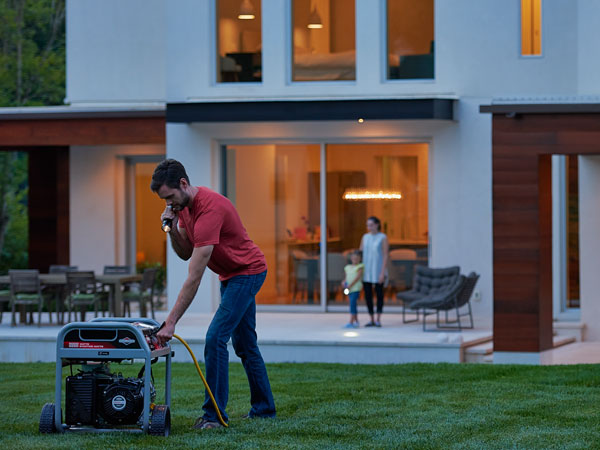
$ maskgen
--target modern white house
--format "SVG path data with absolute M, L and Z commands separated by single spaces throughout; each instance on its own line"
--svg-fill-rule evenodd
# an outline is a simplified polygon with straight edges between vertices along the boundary
M 481 275 L 471 302 L 478 327 L 503 327 L 503 337 L 513 325 L 515 339 L 532 339 L 530 346 L 499 345 L 499 350 L 526 358 L 549 347 L 524 320 L 543 316 L 536 308 L 494 299 L 499 279 L 495 277 L 494 229 L 504 219 L 518 228 L 520 216 L 495 216 L 493 170 L 498 161 L 493 157 L 496 115 L 514 117 L 533 105 L 572 105 L 588 105 L 590 115 L 600 102 L 599 65 L 600 32 L 594 24 L 600 13 L 600 2 L 593 0 L 128 0 L 67 0 L 67 107 L 38 111 L 42 118 L 71 112 L 87 118 L 164 117 L 165 139 L 146 141 L 69 144 L 69 263 L 99 271 L 103 265 L 167 260 L 169 302 L 174 302 L 188 270 L 161 235 L 159 219 L 162 206 L 148 188 L 152 167 L 164 157 L 179 159 L 186 167 L 193 184 L 207 186 L 228 196 L 236 205 L 252 239 L 265 251 L 270 273 L 257 301 L 261 310 L 323 313 L 345 310 L 339 286 L 348 250 L 358 247 L 366 218 L 379 216 L 392 248 L 386 302 L 388 312 L 400 311 L 395 293 L 410 287 L 414 265 L 460 266 L 462 274 L 474 271 Z M 580 339 L 600 340 L 600 310 L 593 270 L 597 265 L 596 239 L 597 207 L 593 207 L 599 168 L 597 156 L 568 157 L 553 153 L 551 188 L 552 219 L 551 288 L 541 301 L 536 290 L 527 297 L 551 306 L 550 328 L 578 334 Z M 197 312 L 214 312 L 219 300 L 218 279 L 212 275 L 202 283 L 191 309 Z M 512 323 L 494 321 L 495 300 L 498 315 L 511 304 L 516 314 Z M 528 284 L 519 278 L 518 267 L 507 290 Z

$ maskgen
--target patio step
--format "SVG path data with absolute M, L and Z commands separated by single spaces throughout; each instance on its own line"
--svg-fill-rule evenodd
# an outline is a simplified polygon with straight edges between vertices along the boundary
M 571 336 L 555 335 L 553 338 L 553 348 L 557 348 L 566 345 L 570 344 L 577 341 L 577 339 L 575 336 Z
M 469 363 L 493 363 L 493 341 L 489 341 L 484 343 L 466 348 L 464 354 L 464 362 Z M 553 349 L 577 342 L 576 336 L 571 336 L 555 335 L 553 338 Z
M 493 363 L 493 340 L 491 340 L 486 342 L 473 346 L 466 348 L 464 352 L 464 363 Z

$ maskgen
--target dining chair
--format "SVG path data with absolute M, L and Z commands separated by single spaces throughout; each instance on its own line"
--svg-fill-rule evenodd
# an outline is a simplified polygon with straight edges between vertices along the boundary
M 302 250 L 295 249 L 290 252 L 293 266 L 292 283 L 292 303 L 296 303 L 296 297 L 299 291 L 302 300 L 307 291 L 308 269 L 307 259 L 308 255 Z
M 80 271 L 76 272 L 66 272 L 67 282 L 67 296 L 68 318 L 68 322 L 71 322 L 71 311 L 79 305 L 81 313 L 81 320 L 85 322 L 85 315 L 87 307 L 91 305 L 94 307 L 95 318 L 98 316 L 98 305 L 100 299 L 97 290 L 97 284 L 94 272 L 90 271 Z
M 47 289 L 54 292 L 54 296 L 56 305 L 57 322 L 63 325 L 64 321 L 64 311 L 63 307 L 65 299 L 65 285 L 56 285 L 54 286 L 46 286 Z M 64 274 L 70 272 L 78 271 L 78 266 L 72 265 L 61 265 L 55 264 L 49 266 L 49 274 Z
M 10 286 L 10 296 L 11 312 L 12 316 L 11 321 L 11 326 L 16 326 L 16 309 L 17 305 L 30 306 L 37 306 L 38 312 L 38 327 L 41 323 L 42 309 L 44 305 L 44 299 L 42 295 L 42 291 L 39 278 L 39 271 L 34 269 L 27 270 L 9 270 Z M 31 311 L 29 324 L 33 324 L 33 311 Z M 50 322 L 52 322 L 51 315 L 50 313 Z
M 0 325 L 2 322 L 2 318 L 5 305 L 10 305 L 10 286 L 5 286 L 9 288 L 7 289 L 0 289 Z
M 134 289 L 124 292 L 123 297 L 123 305 L 124 315 L 131 317 L 131 309 L 130 305 L 132 301 L 138 301 L 140 304 L 140 315 L 142 308 L 142 303 L 150 302 L 152 318 L 155 319 L 154 300 L 154 291 L 157 269 L 155 268 L 146 268 L 143 273 L 143 277 L 138 289 Z
M 99 292 L 102 316 L 104 317 L 106 312 L 110 313 L 110 306 L 114 301 L 114 296 L 113 287 L 109 285 L 105 284 L 99 284 Z M 132 273 L 131 267 L 127 265 L 105 265 L 103 269 L 103 275 L 127 275 Z

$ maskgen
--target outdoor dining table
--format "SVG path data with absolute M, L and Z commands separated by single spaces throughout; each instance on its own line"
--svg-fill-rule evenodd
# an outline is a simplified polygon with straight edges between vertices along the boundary
M 129 283 L 142 281 L 142 274 L 99 274 L 95 276 L 97 282 L 107 285 L 111 291 L 113 301 L 109 308 L 111 316 L 116 317 L 123 316 L 122 299 L 122 285 Z M 59 287 L 66 286 L 66 274 L 62 273 L 53 273 L 51 274 L 39 274 L 40 282 L 43 286 L 57 286 Z M 8 275 L 0 276 L 0 284 L 10 284 L 10 279 Z M 145 316 L 145 306 L 144 302 L 140 302 L 141 314 Z M 21 313 L 21 320 L 26 322 L 26 315 L 23 309 Z

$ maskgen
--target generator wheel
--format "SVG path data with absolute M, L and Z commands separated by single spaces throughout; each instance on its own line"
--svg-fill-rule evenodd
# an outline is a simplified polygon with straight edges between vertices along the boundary
M 55 403 L 46 403 L 43 407 L 41 413 L 39 425 L 39 432 L 45 434 L 57 433 L 57 430 L 55 424 Z
M 152 411 L 150 418 L 150 423 L 148 431 L 148 434 L 156 436 L 168 436 L 170 433 L 171 422 L 170 413 L 170 408 L 166 405 L 155 405 Z

